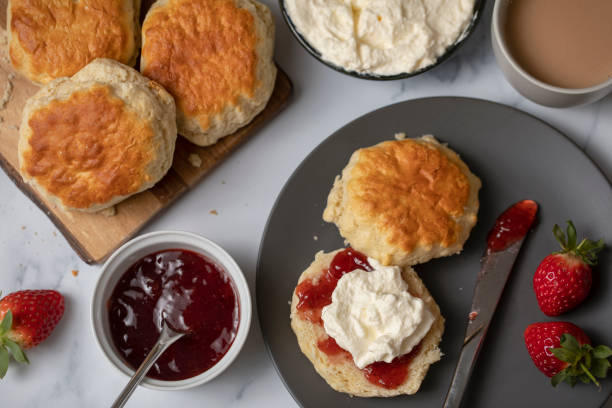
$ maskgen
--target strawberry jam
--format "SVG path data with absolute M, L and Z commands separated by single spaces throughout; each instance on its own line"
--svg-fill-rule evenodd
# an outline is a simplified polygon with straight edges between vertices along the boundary
M 359 269 L 371 271 L 372 268 L 367 261 L 367 257 L 349 247 L 335 255 L 329 267 L 320 278 L 317 283 L 313 283 L 311 279 L 307 279 L 300 283 L 296 289 L 296 293 L 298 298 L 297 310 L 301 317 L 314 323 L 322 324 L 321 315 L 321 309 L 331 303 L 331 296 L 336 286 L 339 279 L 345 274 L 354 270 Z
M 321 309 L 331 303 L 331 297 L 339 279 L 345 274 L 358 269 L 369 271 L 373 269 L 368 262 L 365 255 L 349 247 L 335 255 L 328 269 L 326 269 L 315 285 L 311 279 L 307 279 L 298 285 L 296 292 L 298 299 L 297 309 L 300 317 L 310 321 L 315 324 L 323 325 L 321 318 Z M 368 381 L 375 385 L 389 389 L 396 388 L 405 382 L 408 374 L 409 364 L 420 348 L 420 343 L 409 353 L 398 357 L 389 363 L 383 362 L 376 362 L 367 366 L 361 370 Z M 327 336 L 317 342 L 317 347 L 332 359 L 343 357 L 352 361 L 352 355 L 346 350 L 339 346 L 332 337 Z
M 352 358 L 351 354 L 346 350 L 340 347 L 333 338 L 328 336 L 326 339 L 318 341 L 317 345 L 319 349 L 325 353 L 330 357 L 335 356 L 345 357 L 349 359 L 353 359 Z
M 497 219 L 493 228 L 489 233 L 487 239 L 487 248 L 493 252 L 505 250 L 510 246 L 524 237 L 533 223 L 538 209 L 537 203 L 531 200 L 524 200 L 514 204 L 502 213 Z
M 108 302 L 109 321 L 112 338 L 115 347 L 128 365 L 135 369 L 141 364 L 157 340 L 161 331 L 164 316 L 167 323 L 174 330 L 187 333 L 163 353 L 148 373 L 149 377 L 161 380 L 174 381 L 193 377 L 211 368 L 223 357 L 233 342 L 238 329 L 240 311 L 236 293 L 230 277 L 221 267 L 200 254 L 180 249 L 170 249 L 147 255 L 133 264 L 120 278 Z
M 418 354 L 420 347 L 420 342 L 419 345 L 415 346 L 410 352 L 394 359 L 389 364 L 383 361 L 379 362 L 375 362 L 367 366 L 362 370 L 369 382 L 387 389 L 393 389 L 398 387 L 406 381 L 409 365 L 416 354 Z

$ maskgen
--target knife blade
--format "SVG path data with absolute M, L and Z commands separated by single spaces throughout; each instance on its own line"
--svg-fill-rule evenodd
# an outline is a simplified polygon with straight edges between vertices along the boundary
M 487 248 L 481 261 L 481 268 L 478 274 L 473 297 L 471 311 L 468 317 L 468 323 L 459 359 L 444 404 L 444 408 L 459 408 L 473 369 L 490 324 L 517 256 L 525 238 L 534 220 L 538 208 L 537 203 L 531 200 L 522 200 L 511 206 L 498 217 L 487 238 Z

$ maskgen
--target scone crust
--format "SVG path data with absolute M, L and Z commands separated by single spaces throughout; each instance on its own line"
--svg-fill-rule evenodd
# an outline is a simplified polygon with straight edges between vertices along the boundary
M 111 58 L 131 66 L 135 64 L 140 45 L 140 29 L 139 22 L 140 0 L 9 0 L 7 11 L 7 30 L 10 59 L 15 69 L 33 82 L 46 84 L 57 78 L 71 76 L 96 58 Z
M 171 166 L 176 138 L 175 107 L 173 99 L 162 87 L 131 68 L 110 59 L 96 59 L 71 78 L 60 78 L 45 86 L 27 101 L 23 114 L 18 147 L 19 167 L 23 179 L 50 201 L 63 208 L 93 212 L 109 207 L 132 195 L 149 188 L 162 178 Z
M 274 24 L 268 7 L 253 0 L 158 0 L 149 10 L 143 23 L 142 35 L 143 43 L 140 69 L 143 74 L 163 85 L 175 98 L 177 105 L 178 132 L 195 144 L 203 146 L 213 144 L 220 138 L 232 133 L 249 122 L 264 108 L 272 93 L 276 76 L 276 68 L 273 62 Z
M 479 205 L 478 192 L 481 186 L 481 180 L 473 174 L 457 154 L 430 135 L 421 138 L 387 141 L 355 151 L 341 175 L 337 177 L 329 194 L 323 217 L 325 221 L 335 223 L 341 234 L 355 249 L 372 257 L 387 265 L 412 265 L 425 262 L 433 258 L 459 253 L 476 222 Z
M 413 394 L 417 392 L 431 364 L 441 359 L 441 353 L 438 346 L 444 330 L 444 321 L 439 308 L 422 282 L 412 268 L 406 266 L 402 271 L 402 277 L 407 283 L 411 294 L 421 298 L 435 317 L 432 327 L 420 343 L 420 348 L 410 364 L 408 376 L 405 383 L 394 389 L 388 389 L 374 385 L 367 380 L 362 371 L 357 368 L 352 361 L 342 358 L 330 357 L 319 349 L 317 345 L 318 341 L 324 340 L 328 337 L 323 327 L 301 318 L 297 311 L 298 298 L 295 289 L 292 297 L 291 308 L 291 326 L 297 338 L 300 349 L 311 362 L 316 370 L 334 390 L 362 397 L 388 397 L 405 394 Z M 320 252 L 316 254 L 315 259 L 311 265 L 303 272 L 298 281 L 298 285 L 306 279 L 312 279 L 315 283 L 329 266 L 335 255 L 344 249 L 339 249 L 329 253 Z

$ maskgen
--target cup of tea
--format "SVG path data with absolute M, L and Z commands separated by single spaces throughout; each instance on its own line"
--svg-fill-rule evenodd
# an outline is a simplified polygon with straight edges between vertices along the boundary
M 612 14 L 612 0 L 590 0 L 586 2 L 571 0 L 495 0 L 492 22 L 492 41 L 495 57 L 506 78 L 517 91 L 525 97 L 541 105 L 561 108 L 587 104 L 600 99 L 612 92 L 612 26 L 609 19 Z

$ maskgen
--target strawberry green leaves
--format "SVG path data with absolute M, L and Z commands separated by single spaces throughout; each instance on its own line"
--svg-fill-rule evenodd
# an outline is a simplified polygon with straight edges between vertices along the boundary
M 0 346 L 0 379 L 3 379 L 8 369 L 9 361 L 9 355 L 8 351 L 4 348 Z
M 29 361 L 25 353 L 20 347 L 17 343 L 7 338 L 6 338 L 2 340 L 6 346 L 7 346 L 11 353 L 13 357 L 17 362 L 22 363 L 28 364 L 30 362 Z
M 29 363 L 27 357 L 19 345 L 8 337 L 8 335 L 12 327 L 13 317 L 11 310 L 8 310 L 0 323 L 0 379 L 4 378 L 8 369 L 11 354 L 17 362 L 24 363 Z
M 566 234 L 562 230 L 556 223 L 553 228 L 553 234 L 561 246 L 562 250 L 556 253 L 571 253 L 577 255 L 588 265 L 593 266 L 597 264 L 597 255 L 605 246 L 603 239 L 597 241 L 593 241 L 587 238 L 583 238 L 583 240 L 577 245 L 577 233 L 574 225 L 572 221 L 568 220 L 567 223 Z
M 611 365 L 608 359 L 612 354 L 612 349 L 606 346 L 602 345 L 594 347 L 588 344 L 579 344 L 575 337 L 567 333 L 561 335 L 560 348 L 554 348 L 550 350 L 556 358 L 568 364 L 566 368 L 559 372 L 550 379 L 553 386 L 557 386 L 560 382 L 566 382 L 573 387 L 578 381 L 585 383 L 593 382 L 598 388 L 600 385 L 596 378 L 605 378 Z
M 6 333 L 11 329 L 12 325 L 12 314 L 11 310 L 8 310 L 3 319 L 0 323 L 0 336 L 4 335 Z

